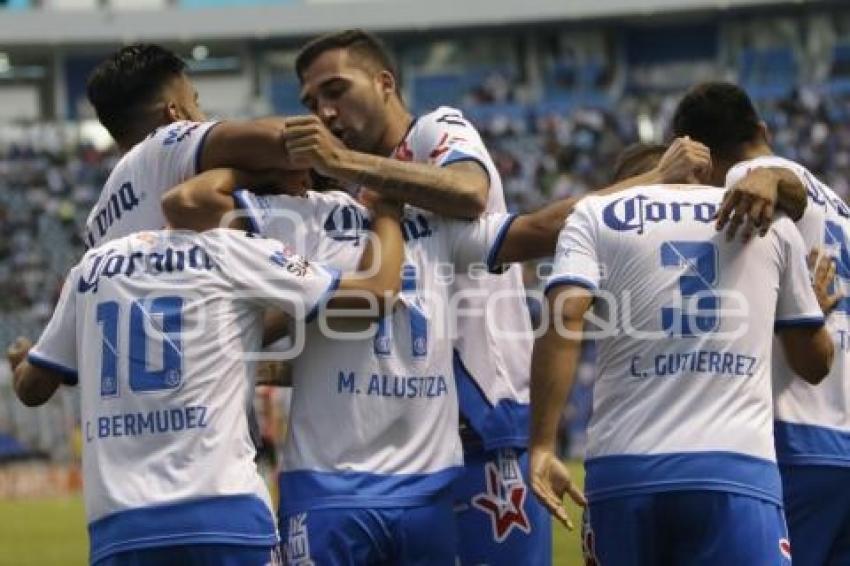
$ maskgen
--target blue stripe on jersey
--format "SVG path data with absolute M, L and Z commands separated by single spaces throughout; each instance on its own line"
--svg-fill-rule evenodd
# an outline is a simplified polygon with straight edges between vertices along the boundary
M 261 234 L 259 219 L 259 214 L 253 206 L 249 197 L 245 196 L 248 191 L 241 189 L 234 191 L 233 196 L 237 208 L 244 210 L 248 213 L 248 220 L 251 232 L 257 234 Z
M 486 450 L 509 447 L 525 447 L 528 439 L 529 419 L 529 406 L 510 399 L 502 399 L 495 406 L 490 403 L 465 366 L 458 351 L 455 349 L 453 364 L 455 380 L 457 385 L 460 410 L 481 438 Z
M 711 452 L 672 453 L 648 455 L 619 455 L 603 456 L 589 459 L 584 463 L 587 472 L 585 493 L 590 502 L 599 501 L 611 498 L 653 493 L 662 493 L 674 491 L 720 491 L 755 497 L 782 506 L 781 480 L 777 463 L 739 453 L 715 451 Z
M 91 563 L 116 553 L 128 550 L 190 544 L 234 544 L 252 546 L 272 546 L 278 543 L 275 521 L 271 511 L 265 503 L 254 495 L 234 495 L 191 500 L 180 503 L 145 507 L 119 512 L 89 523 Z
M 317 302 L 313 306 L 309 313 L 306 315 L 305 322 L 310 323 L 316 318 L 320 309 L 327 303 L 338 288 L 340 283 L 341 275 L 339 270 L 326 265 L 317 265 L 317 268 L 327 271 L 331 275 L 331 280 L 327 288 Z
M 544 293 L 548 293 L 552 288 L 564 285 L 578 286 L 594 292 L 599 287 L 593 282 L 580 276 L 570 275 L 568 276 L 563 276 L 555 277 L 549 280 L 544 289 Z
M 477 157 L 455 149 L 453 149 L 441 164 L 440 166 L 444 167 L 461 162 L 470 161 L 478 163 L 488 177 L 488 188 L 491 184 L 492 180 L 490 176 L 490 173 L 484 161 Z
M 78 374 L 77 370 L 69 368 L 61 364 L 52 361 L 34 352 L 30 351 L 27 356 L 28 362 L 32 365 L 60 373 L 62 375 L 63 381 L 66 385 L 76 385 L 78 382 Z
M 517 219 L 517 215 L 509 215 L 500 227 L 496 237 L 491 247 L 486 256 L 486 264 L 489 272 L 495 274 L 503 272 L 507 266 L 496 264 L 496 260 L 506 237 L 513 222 Z
M 216 122 L 207 129 L 203 134 L 197 146 L 194 161 L 194 167 L 196 175 L 201 173 L 201 162 L 203 154 L 203 150 L 208 136 L 212 130 L 218 126 L 222 122 Z
M 786 328 L 809 327 L 822 327 L 825 323 L 825 319 L 821 316 L 815 316 L 813 317 L 804 317 L 789 319 L 776 320 L 774 324 L 774 330 L 778 330 Z
M 778 462 L 782 464 L 833 466 L 850 467 L 850 431 L 843 431 L 832 428 L 803 424 L 775 421 L 774 430 Z
M 334 508 L 387 508 L 421 506 L 430 503 L 452 484 L 460 474 L 461 467 L 451 467 L 433 473 L 413 474 L 377 474 L 365 472 L 323 472 L 302 470 L 283 472 L 279 475 L 280 515 L 287 515 L 315 509 Z

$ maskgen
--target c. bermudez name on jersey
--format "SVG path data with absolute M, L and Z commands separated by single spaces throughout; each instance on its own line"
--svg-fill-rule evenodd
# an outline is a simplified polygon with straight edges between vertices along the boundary
M 481 275 L 473 278 L 464 273 L 458 274 L 453 287 L 454 296 L 465 297 L 459 304 L 458 333 L 454 344 L 458 358 L 455 374 L 457 381 L 461 412 L 480 436 L 486 449 L 526 445 L 528 426 L 529 379 L 532 331 L 525 296 L 520 265 L 511 265 L 502 276 Z M 506 213 L 506 206 L 500 175 L 477 131 L 463 116 L 459 110 L 449 107 L 442 107 L 417 118 L 392 156 L 396 159 L 444 166 L 461 161 L 476 161 L 487 171 L 490 183 L 485 213 Z
M 69 384 L 79 383 L 81 390 L 85 497 L 93 562 L 120 551 L 143 547 L 198 543 L 274 546 L 277 537 L 269 493 L 254 464 L 255 449 L 249 434 L 245 408 L 253 395 L 254 364 L 243 353 L 260 349 L 264 307 L 280 308 L 297 318 L 311 315 L 337 281 L 335 273 L 290 254 L 280 242 L 220 228 L 203 234 L 184 232 L 141 232 L 89 251 L 68 276 L 53 318 L 29 356 L 31 363 L 63 371 Z
M 135 146 L 120 159 L 108 178 L 98 200 L 87 218 L 83 240 L 89 249 L 111 240 L 139 231 L 164 228 L 166 222 L 161 206 L 161 196 L 169 189 L 197 174 L 203 144 L 207 134 L 218 122 L 194 122 L 180 121 L 161 127 Z
M 281 511 L 283 515 L 324 507 L 399 507 L 424 504 L 454 480 L 462 459 L 458 427 L 457 395 L 453 377 L 449 302 L 451 274 L 477 263 L 489 268 L 513 216 L 492 214 L 474 222 L 448 220 L 407 207 L 402 224 L 406 250 L 400 306 L 380 322 L 373 334 L 356 339 L 330 334 L 318 323 L 306 328 L 306 351 L 293 361 L 294 384 L 291 420 L 283 458 L 285 469 L 281 475 Z M 253 214 L 255 226 L 263 235 L 291 242 L 296 250 L 344 271 L 356 269 L 368 232 L 367 210 L 345 193 L 308 193 L 306 198 L 279 196 L 259 197 L 243 192 L 236 199 Z
M 588 197 L 579 203 L 560 236 L 553 276 L 548 285 L 575 284 L 595 290 L 594 313 L 598 318 L 600 345 L 587 452 L 587 495 L 591 501 L 617 496 L 684 489 L 728 490 L 781 504 L 781 485 L 773 447 L 771 383 L 770 379 L 772 335 L 764 330 L 785 325 L 823 324 L 823 318 L 811 286 L 803 242 L 793 223 L 787 218 L 777 218 L 767 236 L 744 244 L 729 241 L 715 229 L 714 220 L 723 192 L 714 187 L 639 187 L 607 197 Z
M 829 374 L 821 384 L 813 386 L 797 378 L 779 350 L 774 348 L 775 426 L 777 456 L 780 463 L 816 465 L 850 466 L 850 351 L 850 299 L 844 298 L 827 318 L 827 325 L 835 345 L 836 356 Z M 750 169 L 761 167 L 783 167 L 795 173 L 807 189 L 808 201 L 804 216 L 796 223 L 808 249 L 823 248 L 836 259 L 836 290 L 846 297 L 850 295 L 850 210 L 840 197 L 799 164 L 774 156 L 766 156 L 738 164 L 727 174 L 727 186 L 735 185 Z

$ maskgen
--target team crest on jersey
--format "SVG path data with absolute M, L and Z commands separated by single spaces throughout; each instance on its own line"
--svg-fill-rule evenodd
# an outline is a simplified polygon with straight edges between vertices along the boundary
M 790 561 L 792 558 L 790 541 L 786 538 L 781 538 L 779 541 L 779 548 L 780 552 L 784 558 Z
M 315 564 L 310 555 L 310 548 L 306 513 L 301 513 L 289 519 L 289 524 L 287 540 L 284 546 L 285 562 L 291 566 L 313 566 Z
M 284 250 L 274 252 L 269 258 L 272 263 L 286 269 L 290 273 L 296 276 L 301 277 L 305 276 L 309 265 L 307 260 L 302 256 L 289 253 L 289 251 L 285 246 Z
M 531 526 L 524 508 L 524 503 L 527 496 L 527 488 L 522 479 L 519 463 L 515 452 L 511 450 L 505 450 L 499 452 L 498 465 L 490 461 L 484 465 L 486 492 L 475 496 L 472 500 L 472 505 L 490 516 L 493 535 L 495 541 L 501 543 L 506 539 L 514 528 L 527 534 L 531 532 Z

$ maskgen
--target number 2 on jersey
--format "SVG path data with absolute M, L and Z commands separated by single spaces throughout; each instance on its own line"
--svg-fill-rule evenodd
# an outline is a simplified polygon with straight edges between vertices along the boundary
M 668 269 L 686 268 L 679 278 L 679 288 L 683 303 L 672 307 L 661 307 L 662 329 L 672 336 L 696 336 L 713 332 L 719 327 L 720 298 L 713 292 L 718 279 L 718 255 L 716 246 L 712 242 L 702 241 L 668 241 L 661 244 L 660 256 L 662 267 Z
M 130 390 L 134 392 L 151 392 L 178 388 L 182 381 L 182 344 L 180 339 L 183 299 L 177 296 L 166 296 L 147 301 L 133 301 L 131 308 L 129 326 L 129 343 L 128 370 Z M 118 335 L 120 324 L 120 307 L 117 301 L 107 301 L 97 304 L 96 316 L 103 333 L 101 371 L 101 396 L 110 397 L 119 395 L 118 371 L 119 361 Z M 162 360 L 159 369 L 150 369 L 148 365 L 148 354 L 152 341 L 145 327 L 156 330 L 161 339 Z

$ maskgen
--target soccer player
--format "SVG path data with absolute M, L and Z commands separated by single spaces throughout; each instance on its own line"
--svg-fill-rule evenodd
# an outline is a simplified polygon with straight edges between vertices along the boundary
M 284 244 L 234 230 L 217 229 L 201 234 L 188 231 L 139 232 L 89 251 L 68 276 L 53 318 L 24 362 L 22 348 L 13 357 L 15 394 L 30 407 L 45 403 L 62 383 L 81 386 L 84 445 L 84 482 L 92 564 L 264 565 L 274 561 L 278 539 L 269 493 L 254 463 L 255 449 L 249 434 L 246 407 L 253 396 L 254 365 L 244 355 L 259 348 L 265 307 L 280 308 L 296 319 L 310 320 L 329 299 L 331 306 L 366 312 L 398 291 L 403 253 L 398 207 L 375 201 L 372 221 L 377 244 L 368 241 L 360 266 L 367 274 L 339 278 L 339 273 L 291 253 Z
M 810 282 L 802 239 L 790 219 L 779 217 L 764 236 L 748 243 L 729 241 L 712 226 L 724 193 L 713 187 L 678 185 L 633 188 L 615 195 L 585 198 L 576 207 L 560 237 L 553 274 L 546 289 L 552 319 L 545 334 L 535 344 L 532 366 L 532 486 L 538 496 L 562 521 L 569 522 L 561 498 L 567 492 L 577 503 L 585 503 L 553 449 L 557 420 L 568 393 L 578 359 L 584 316 L 593 303 L 592 334 L 600 340 L 593 415 L 588 434 L 586 492 L 589 503 L 585 539 L 588 558 L 602 564 L 633 565 L 676 564 L 768 564 L 791 563 L 782 513 L 781 486 L 772 439 L 771 336 L 763 330 L 775 328 L 789 363 L 807 382 L 818 383 L 829 371 L 834 351 Z
M 505 213 L 506 207 L 500 176 L 477 131 L 456 108 L 442 107 L 416 118 L 407 109 L 399 91 L 398 75 L 387 51 L 375 37 L 358 29 L 317 37 L 302 48 L 295 67 L 302 85 L 301 98 L 314 115 L 287 119 L 284 134 L 287 150 L 294 164 L 316 168 L 321 174 L 400 199 L 424 210 L 454 218 L 475 218 L 484 213 Z M 456 273 L 451 296 L 457 327 L 454 343 L 454 378 L 458 386 L 465 460 L 464 474 L 456 484 L 462 564 L 512 564 L 517 562 L 545 564 L 551 563 L 551 530 L 548 516 L 527 490 L 528 373 L 532 335 L 519 266 L 513 266 L 502 276 Z M 657 170 L 645 182 L 661 182 Z M 337 139 L 345 143 L 345 150 L 336 145 Z M 563 217 L 556 217 L 559 229 Z
M 850 483 L 850 357 L 848 351 L 850 299 L 826 303 L 835 308 L 826 321 L 837 353 L 831 372 L 820 386 L 814 387 L 795 378 L 795 367 L 775 348 L 773 371 L 775 394 L 775 433 L 777 457 L 782 473 L 783 493 L 795 564 L 806 566 L 850 563 L 850 494 L 846 488 Z M 745 92 L 737 86 L 723 83 L 706 83 L 693 88 L 681 101 L 674 116 L 674 129 L 678 135 L 689 135 L 709 146 L 715 159 L 715 179 L 730 186 L 752 175 L 771 176 L 803 184 L 807 190 L 808 204 L 802 217 L 796 224 L 808 249 L 825 246 L 835 258 L 837 294 L 850 294 L 850 210 L 838 195 L 801 165 L 774 155 L 769 145 L 767 130 Z M 759 228 L 758 217 L 736 213 L 730 220 L 730 230 L 742 224 L 746 232 Z
M 280 478 L 280 525 L 289 561 L 310 560 L 318 564 L 390 562 L 432 564 L 452 563 L 457 552 L 453 501 L 449 489 L 463 461 L 457 427 L 457 394 L 452 372 L 450 285 L 454 273 L 476 263 L 478 274 L 503 262 L 550 254 L 570 203 L 561 203 L 515 220 L 507 215 L 489 215 L 475 222 L 448 220 L 407 206 L 402 224 L 407 247 L 400 308 L 357 341 L 335 335 L 336 324 L 313 325 L 306 330 L 310 349 L 293 361 L 293 394 L 291 422 L 283 457 L 285 469 Z M 281 196 L 258 197 L 243 192 L 236 198 L 251 212 L 254 229 L 267 236 L 283 239 L 339 268 L 356 263 L 362 249 L 363 231 L 371 222 L 362 205 L 343 192 L 309 193 L 304 198 Z M 234 207 L 232 193 L 237 181 L 232 171 L 211 171 L 185 182 L 165 195 L 164 208 L 169 217 L 213 223 Z
M 185 71 L 185 63 L 173 53 L 157 45 L 138 44 L 122 48 L 99 65 L 89 78 L 87 93 L 100 121 L 112 136 L 124 154 L 111 173 L 87 220 L 84 242 L 89 247 L 141 230 L 161 229 L 165 224 L 160 205 L 160 197 L 168 189 L 202 171 L 219 167 L 237 167 L 245 171 L 286 170 L 280 174 L 292 192 L 304 191 L 309 179 L 305 171 L 293 171 L 284 147 L 282 118 L 266 118 L 249 121 L 207 121 L 198 104 L 198 95 Z

